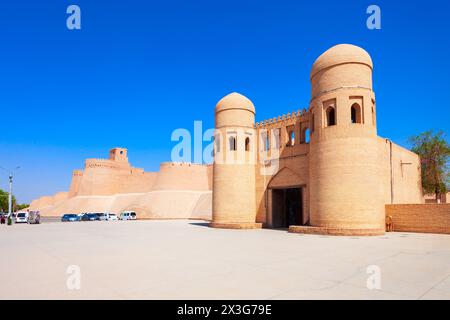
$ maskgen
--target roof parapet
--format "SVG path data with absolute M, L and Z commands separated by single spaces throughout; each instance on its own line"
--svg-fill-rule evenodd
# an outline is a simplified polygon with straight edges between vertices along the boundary
M 306 108 L 300 110 L 294 111 L 291 113 L 289 112 L 280 116 L 260 121 L 261 122 L 256 122 L 254 127 L 256 128 L 260 128 L 274 124 L 280 123 L 284 121 L 291 120 L 297 120 L 308 115 L 308 111 Z

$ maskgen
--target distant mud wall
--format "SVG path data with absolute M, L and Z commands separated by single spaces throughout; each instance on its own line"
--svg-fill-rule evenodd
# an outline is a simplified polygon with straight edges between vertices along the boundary
M 196 191 L 180 191 L 154 191 L 146 193 L 138 193 L 118 194 L 110 196 L 77 196 L 58 203 L 58 205 L 39 207 L 42 216 L 47 217 L 59 217 L 63 214 L 68 213 L 101 212 L 106 212 L 118 214 L 123 211 L 128 210 L 135 211 L 140 219 L 188 219 L 211 220 L 212 191 L 206 191 L 202 192 Z
M 392 220 L 393 231 L 404 232 L 436 233 L 446 234 L 450 234 L 450 204 L 396 204 L 392 205 L 386 205 L 386 221 Z
M 123 210 L 131 210 L 137 212 L 138 218 L 147 219 L 196 219 L 211 220 L 212 207 L 212 166 L 188 163 L 167 162 L 160 164 L 160 172 L 146 172 L 142 169 L 131 167 L 125 158 L 116 159 L 119 153 L 113 153 L 110 159 L 86 159 L 84 170 L 73 170 L 71 184 L 68 192 L 61 192 L 51 196 L 45 196 L 33 201 L 29 208 L 33 210 L 40 210 L 42 216 L 53 217 L 58 217 L 66 213 L 103 212 L 107 212 L 119 214 Z

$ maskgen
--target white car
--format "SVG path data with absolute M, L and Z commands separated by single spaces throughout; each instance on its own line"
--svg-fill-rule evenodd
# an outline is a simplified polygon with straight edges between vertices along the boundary
M 122 220 L 135 220 L 137 219 L 137 215 L 136 214 L 134 211 L 123 211 L 120 215 L 119 219 Z
M 111 221 L 117 221 L 118 219 L 117 215 L 115 214 L 110 213 L 109 215 L 108 213 L 108 219 L 106 220 Z
M 108 215 L 110 214 L 106 213 L 97 213 L 99 216 L 99 220 L 102 221 L 108 221 Z
M 15 222 L 18 223 L 27 223 L 28 221 L 28 212 L 18 212 L 16 216 Z

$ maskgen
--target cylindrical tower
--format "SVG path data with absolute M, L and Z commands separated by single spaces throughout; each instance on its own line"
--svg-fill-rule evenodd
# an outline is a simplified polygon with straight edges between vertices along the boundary
M 383 163 L 379 158 L 375 106 L 375 97 L 372 87 L 372 74 L 373 66 L 371 58 L 367 52 L 361 48 L 351 45 L 344 44 L 333 47 L 321 55 L 313 65 L 311 73 L 312 97 L 309 110 L 311 126 L 310 146 L 310 222 L 312 226 L 324 228 L 329 234 L 356 235 L 370 235 L 383 234 L 385 229 L 385 216 L 383 190 Z
M 211 226 L 221 228 L 258 228 L 262 225 L 255 222 L 256 216 L 255 183 L 255 168 L 256 136 L 254 128 L 255 109 L 253 103 L 243 95 L 236 93 L 231 93 L 220 100 L 217 104 L 215 110 L 215 137 L 213 173 L 213 208 Z

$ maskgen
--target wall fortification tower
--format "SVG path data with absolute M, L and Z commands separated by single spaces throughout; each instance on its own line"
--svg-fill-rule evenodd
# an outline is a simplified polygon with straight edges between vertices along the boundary
M 119 148 L 118 147 L 111 149 L 109 152 L 109 160 L 120 162 L 128 163 L 127 153 L 127 149 L 125 148 Z
M 333 47 L 321 55 L 313 65 L 311 73 L 312 96 L 309 109 L 311 133 L 310 142 L 310 225 L 328 229 L 330 233 L 371 235 L 384 233 L 385 215 L 384 217 L 383 169 L 378 150 L 376 121 L 375 96 L 372 87 L 372 74 L 373 66 L 371 58 L 367 52 L 361 48 L 351 45 L 344 44 Z
M 236 93 L 231 93 L 220 100 L 217 104 L 215 110 L 215 137 L 213 175 L 213 186 L 212 227 L 227 228 L 259 228 L 261 224 L 255 223 L 256 215 L 255 182 L 255 166 L 256 138 L 254 126 L 255 110 L 253 103 L 243 95 Z

